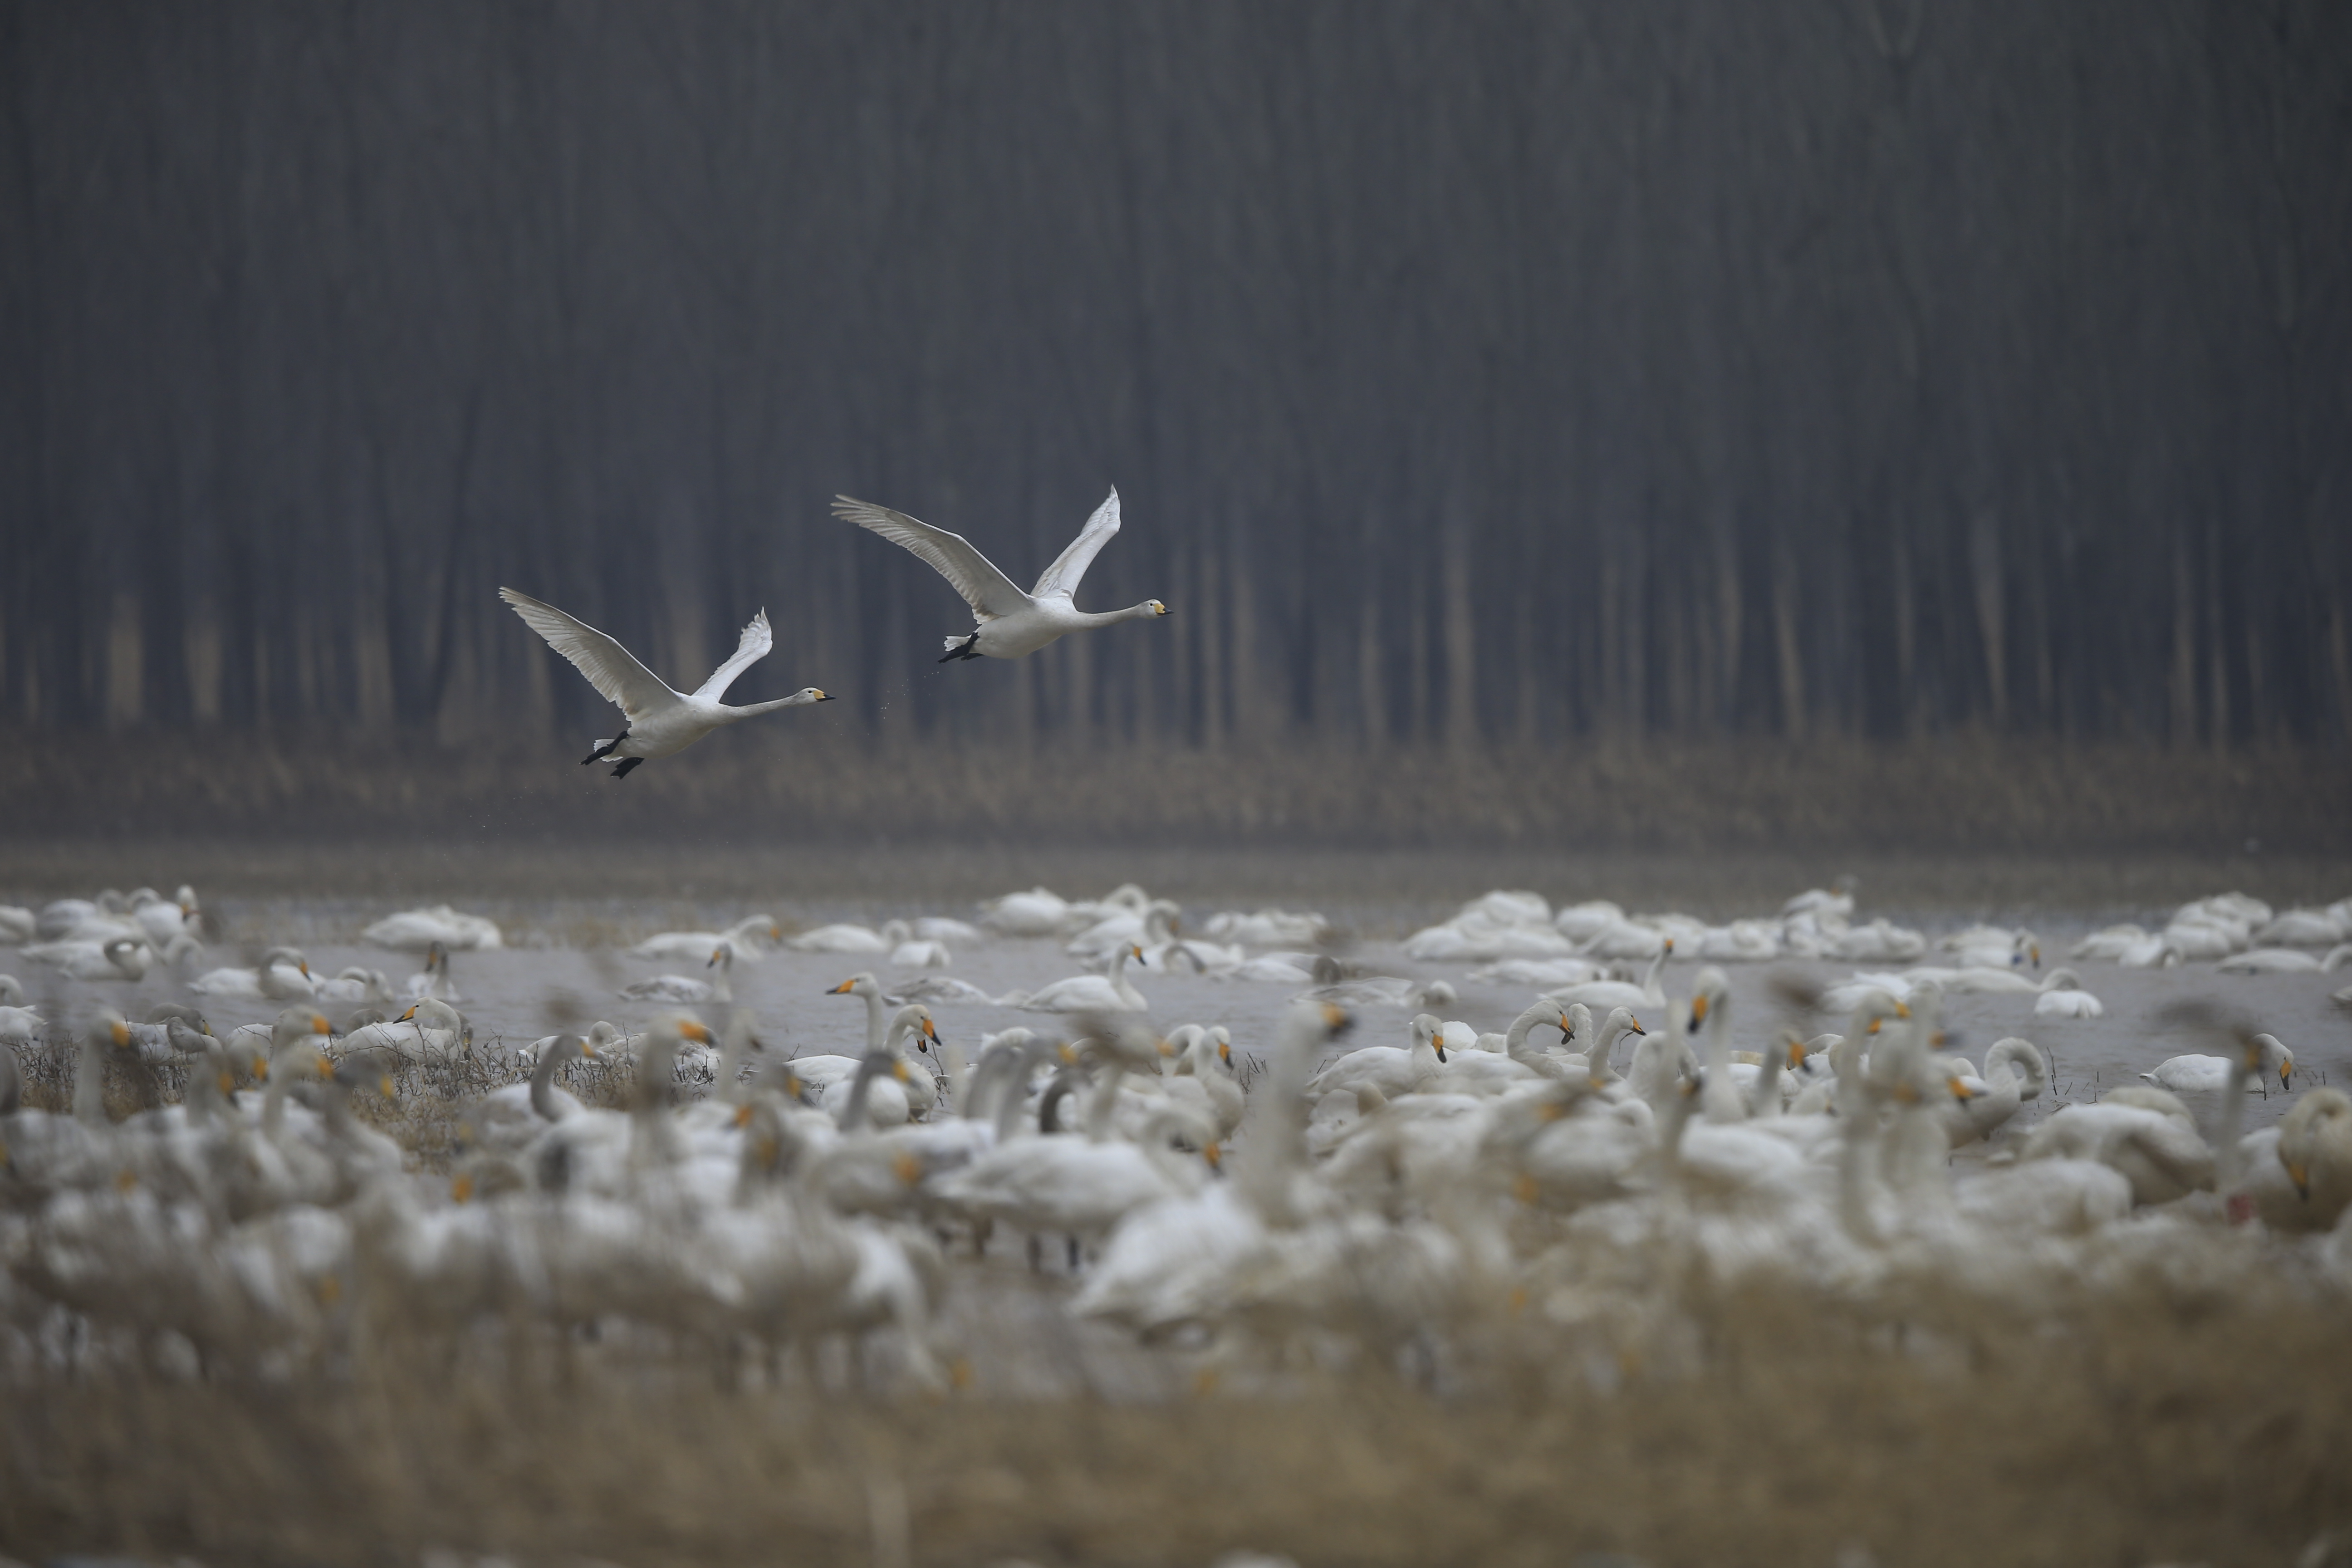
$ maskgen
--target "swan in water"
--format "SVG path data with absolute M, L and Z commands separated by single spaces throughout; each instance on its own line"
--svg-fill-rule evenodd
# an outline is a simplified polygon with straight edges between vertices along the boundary
M 1988 1049 L 1981 1076 L 1973 1072 L 1965 1059 L 1955 1059 L 1969 1095 L 1938 1110 L 1953 1146 L 1988 1139 L 2012 1118 L 2024 1100 L 2039 1099 L 2048 1082 L 2047 1068 L 2039 1049 L 2022 1037 L 2010 1037 L 1997 1041 Z
M 582 765 L 618 757 L 611 776 L 624 777 L 644 761 L 674 754 L 718 729 L 769 711 L 831 700 L 825 692 L 813 687 L 779 700 L 734 708 L 720 701 L 732 681 L 772 649 L 772 634 L 762 609 L 743 630 L 736 650 L 691 696 L 671 689 L 613 638 L 554 607 L 503 587 L 499 594 L 532 629 L 575 666 L 604 698 L 620 707 L 625 721 L 618 737 L 599 741 Z
M 357 966 L 348 966 L 332 978 L 314 982 L 315 1000 L 342 1004 L 388 1004 L 395 1000 L 395 994 L 383 972 Z
M 310 1000 L 318 989 L 310 973 L 305 956 L 297 949 L 280 946 L 267 950 L 257 964 L 250 969 L 228 967 L 213 970 L 190 983 L 190 989 L 201 994 L 229 998 L 263 999 L 280 1001 Z
M 2337 944 L 2321 957 L 2305 952 L 2279 947 L 2254 949 L 2225 958 L 2218 966 L 2221 973 L 2327 973 L 2352 960 L 2352 942 Z
M 1108 975 L 1086 974 L 1056 981 L 1032 994 L 1012 993 L 1001 1004 L 1033 1012 L 1080 1012 L 1090 1011 L 1140 1012 L 1148 1009 L 1149 1004 L 1125 974 L 1129 961 L 1142 957 L 1142 948 L 1130 942 L 1113 952 Z
M 2251 1056 L 2244 1071 L 2232 1058 L 2191 1053 L 2169 1058 L 2139 1077 L 2171 1092 L 2220 1091 L 2231 1088 L 2234 1079 L 2246 1089 L 2267 1093 L 2267 1086 L 2259 1067 L 2273 1066 L 2283 1093 L 2288 1090 L 2294 1063 L 2292 1052 L 2272 1034 L 2255 1034 L 2252 1037 Z
M 762 956 L 762 943 L 782 941 L 781 927 L 769 914 L 753 914 L 740 921 L 724 931 L 668 931 L 648 938 L 628 950 L 632 957 L 658 961 L 679 961 L 703 959 L 721 943 L 732 948 L 738 959 L 755 963 Z
M 1123 610 L 1090 614 L 1076 610 L 1072 598 L 1097 553 L 1120 528 L 1119 500 L 1115 488 L 1075 540 L 1045 570 L 1031 591 L 1025 594 L 962 537 L 890 509 L 837 495 L 834 513 L 903 547 L 930 564 L 968 602 L 977 624 L 974 633 L 946 639 L 944 661 L 979 658 L 1016 658 L 1034 652 L 1070 633 L 1131 620 L 1167 616 L 1169 608 L 1156 598 Z
M 82 981 L 140 981 L 158 955 L 143 936 L 120 936 L 105 941 L 58 941 L 25 948 L 26 955 L 54 966 L 71 978 Z
M 2053 972 L 2043 983 L 2043 988 L 2035 999 L 2033 1013 L 2036 1017 L 2089 1018 L 2104 1016 L 2104 1006 L 2098 997 L 2082 988 L 2079 977 L 2072 968 L 2061 968 Z
M 463 1001 L 456 988 L 450 971 L 449 950 L 436 941 L 428 947 L 424 970 L 406 978 L 403 984 L 402 994 L 412 1000 L 433 999 L 451 1003 Z
M 1675 942 L 1670 937 L 1660 942 L 1642 983 L 1637 985 L 1626 981 L 1590 981 L 1549 991 L 1546 995 L 1564 1006 L 1580 1002 L 1595 1011 L 1618 1008 L 1663 1010 L 1666 1004 L 1661 979 L 1662 968 L 1674 953 Z
M 1017 937 L 1044 937 L 1055 934 L 1067 920 L 1072 905 L 1049 889 L 1041 887 L 1007 894 L 983 904 L 982 924 L 1000 934 Z
M 375 921 L 362 932 L 362 940 L 373 945 L 402 952 L 426 952 L 436 943 L 449 951 L 482 951 L 501 949 L 504 944 L 499 927 L 487 918 L 463 913 L 446 904 L 399 912 Z

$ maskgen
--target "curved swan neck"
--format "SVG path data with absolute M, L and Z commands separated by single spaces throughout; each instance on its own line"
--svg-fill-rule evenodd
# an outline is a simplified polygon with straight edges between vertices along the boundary
M 529 1098 L 532 1110 L 541 1119 L 551 1122 L 559 1120 L 559 1113 L 552 1097 L 553 1080 L 558 1070 L 577 1051 L 578 1042 L 574 1037 L 562 1036 L 549 1047 L 534 1068 L 530 1084 Z

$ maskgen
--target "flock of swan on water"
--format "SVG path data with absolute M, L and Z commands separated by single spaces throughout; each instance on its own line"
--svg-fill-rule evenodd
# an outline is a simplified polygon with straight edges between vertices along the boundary
M 2352 1100 L 2311 1079 L 2261 1019 L 2196 1003 L 2176 1008 L 2137 1081 L 2009 1129 L 2050 1087 L 2046 1053 L 2021 1031 L 1970 1060 L 1950 1050 L 1940 1013 L 1956 994 L 2015 995 L 2021 1030 L 2063 1030 L 2102 1008 L 2084 980 L 2098 964 L 2203 965 L 2267 975 L 2333 968 L 2352 954 L 2352 902 L 2279 912 L 2236 893 L 2190 902 L 2161 929 L 2095 931 L 2047 976 L 2033 931 L 1979 925 L 1940 937 L 1855 915 L 1848 887 L 1802 893 L 1774 917 L 1717 924 L 1497 890 L 1402 943 L 1407 965 L 1517 989 L 1528 999 L 1496 1029 L 1453 1018 L 1454 984 L 1351 963 L 1318 915 L 1221 912 L 1188 936 L 1177 907 L 1132 887 L 1085 902 L 1034 889 L 992 900 L 970 922 L 941 917 L 788 932 L 769 916 L 650 937 L 634 955 L 689 969 L 627 988 L 650 1012 L 635 1030 L 604 1020 L 505 1052 L 474 1037 L 450 963 L 498 964 L 499 926 L 444 906 L 389 915 L 363 940 L 422 963 L 400 982 L 373 967 L 315 974 L 299 949 L 270 947 L 249 966 L 208 966 L 196 894 L 186 889 L 0 910 L 0 942 L 83 992 L 73 1005 L 28 1005 L 22 980 L 0 978 L 0 1309 L 16 1352 L 60 1356 L 104 1329 L 137 1355 L 200 1369 L 285 1369 L 332 1351 L 368 1301 L 427 1329 L 526 1320 L 579 1335 L 615 1321 L 716 1346 L 800 1346 L 881 1333 L 914 1384 L 942 1387 L 967 1369 L 940 1311 L 957 1272 L 981 1259 L 1058 1276 L 1062 1310 L 1218 1360 L 1313 1341 L 1394 1354 L 1444 1346 L 1498 1301 L 1567 1323 L 1602 1316 L 1671 1254 L 1685 1280 L 1779 1279 L 1858 1301 L 1927 1279 L 2017 1299 L 2193 1253 L 2235 1272 L 2260 1258 L 2327 1289 L 2352 1287 Z M 848 973 L 808 1007 L 864 1007 L 862 1049 L 787 1056 L 732 981 L 781 948 L 840 956 Z M 1236 1039 L 1223 1025 L 1155 1022 L 1147 988 L 1171 973 L 1289 990 L 1267 1037 Z M 940 973 L 977 942 L 1059 943 L 1080 974 L 995 997 Z M 1764 1003 L 1735 1001 L 1727 965 L 1806 959 L 1856 966 L 1826 985 L 1776 969 Z M 972 1037 L 953 1015 L 975 1005 L 1028 1010 L 1036 1021 Z M 2246 1091 L 2291 1097 L 2276 1125 L 2244 1131 Z M 430 1121 L 455 1130 L 432 1151 L 392 1135 Z M 426 1070 L 458 1060 L 495 1066 L 464 1079 Z

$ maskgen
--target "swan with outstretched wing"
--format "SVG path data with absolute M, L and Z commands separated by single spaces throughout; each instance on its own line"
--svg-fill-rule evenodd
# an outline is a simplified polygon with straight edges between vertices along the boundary
M 744 627 L 735 652 L 690 696 L 672 689 L 613 638 L 561 610 L 510 589 L 500 588 L 499 595 L 530 627 L 579 669 L 599 693 L 620 708 L 625 721 L 617 738 L 600 740 L 582 765 L 617 758 L 612 777 L 623 777 L 646 760 L 671 755 L 720 728 L 771 710 L 831 700 L 826 693 L 813 687 L 778 700 L 735 708 L 719 700 L 735 679 L 772 649 L 772 633 L 763 609 Z
M 1071 544 L 1049 565 L 1032 589 L 1025 593 L 964 538 L 890 509 L 837 495 L 834 513 L 910 551 L 938 571 L 970 605 L 977 626 L 971 634 L 945 639 L 946 653 L 939 662 L 979 658 L 1016 658 L 1031 654 L 1072 632 L 1168 615 L 1168 607 L 1156 598 L 1116 612 L 1088 613 L 1076 610 L 1072 598 L 1087 569 L 1120 525 L 1119 498 L 1114 489 Z

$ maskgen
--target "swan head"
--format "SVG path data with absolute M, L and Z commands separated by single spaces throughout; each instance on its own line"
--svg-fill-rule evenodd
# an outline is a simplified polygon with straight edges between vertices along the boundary
M 834 700 L 833 696 L 819 689 L 812 687 L 802 689 L 786 700 L 795 704 L 807 705 Z
M 2252 1036 L 2246 1043 L 2246 1068 L 2250 1076 L 2259 1077 L 2266 1061 L 2273 1062 L 2283 1093 L 2288 1089 L 2294 1065 L 2292 1052 L 2273 1035 L 2265 1033 Z
M 878 995 L 880 992 L 879 983 L 871 973 L 860 973 L 829 989 L 825 994 L 853 994 L 864 997 Z
M 1168 606 L 1160 601 L 1153 599 L 1146 601 L 1145 606 L 1154 617 L 1165 616 L 1171 613 Z
M 1439 1062 L 1444 1063 L 1448 1059 L 1444 1041 L 1444 1024 L 1433 1015 L 1424 1013 L 1415 1016 L 1410 1023 L 1414 1049 L 1425 1045 L 1433 1048 Z

